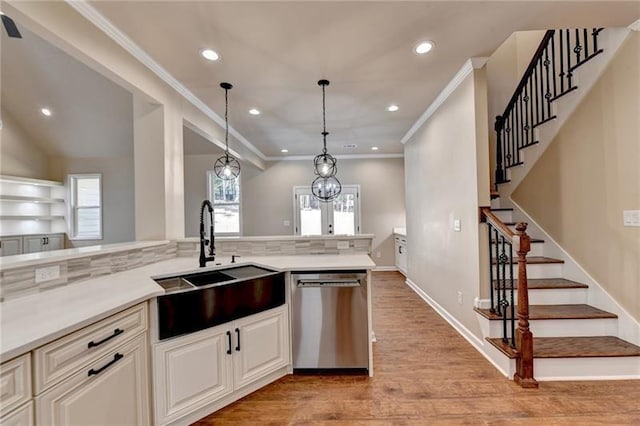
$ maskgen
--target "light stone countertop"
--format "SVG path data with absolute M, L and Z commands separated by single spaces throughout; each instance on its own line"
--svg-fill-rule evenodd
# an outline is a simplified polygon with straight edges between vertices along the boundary
M 74 331 L 98 321 L 143 301 L 164 294 L 164 289 L 155 283 L 150 277 L 163 277 L 230 266 L 230 257 L 221 257 L 215 261 L 222 265 L 215 265 L 211 261 L 206 268 L 198 268 L 198 260 L 194 258 L 175 258 L 134 269 L 92 279 L 0 303 L 0 363 L 16 357 Z M 250 263 L 282 271 L 360 269 L 372 270 L 376 265 L 367 254 L 351 254 L 345 255 L 254 256 L 241 257 L 234 266 Z
M 406 227 L 396 227 L 394 228 L 393 229 L 393 233 L 399 235 L 407 237 L 406 236 Z

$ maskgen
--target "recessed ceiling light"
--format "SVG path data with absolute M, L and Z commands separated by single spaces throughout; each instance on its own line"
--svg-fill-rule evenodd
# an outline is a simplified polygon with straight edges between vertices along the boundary
M 249 110 L 249 114 L 254 115 L 260 115 L 261 113 L 258 109 L 254 108 L 253 108 Z
M 42 108 L 41 111 L 42 114 L 48 117 L 52 115 L 52 111 L 50 109 L 46 108 Z
M 420 54 L 424 54 L 428 52 L 433 49 L 434 43 L 431 41 L 422 41 L 416 45 L 414 49 L 415 53 Z
M 289 152 L 288 149 L 281 149 L 281 152 L 284 153 L 288 153 Z
M 213 50 L 209 49 L 205 49 L 201 50 L 201 55 L 206 59 L 210 61 L 217 61 L 220 57 L 218 53 Z
M 379 149 L 377 146 L 373 146 L 372 148 L 371 146 L 371 150 L 376 151 Z
M 387 111 L 392 112 L 398 111 L 399 110 L 399 106 L 395 104 L 394 104 L 387 106 Z

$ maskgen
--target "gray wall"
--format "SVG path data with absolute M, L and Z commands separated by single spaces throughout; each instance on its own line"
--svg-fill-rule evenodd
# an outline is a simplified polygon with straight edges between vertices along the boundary
M 391 266 L 395 264 L 392 228 L 405 225 L 404 179 L 404 168 L 403 159 L 374 159 L 340 160 L 338 176 L 342 184 L 359 184 L 361 188 L 361 233 L 375 234 L 372 256 L 374 261 L 381 266 Z M 243 166 L 241 177 L 243 222 L 243 235 L 249 236 L 262 235 L 293 235 L 293 225 L 285 226 L 282 223 L 286 220 L 293 224 L 293 186 L 310 185 L 313 178 L 312 163 L 309 159 L 303 161 L 281 161 L 273 163 L 264 171 L 248 166 Z M 185 155 L 185 235 L 197 237 L 200 203 L 206 196 L 206 171 L 210 170 L 216 155 Z

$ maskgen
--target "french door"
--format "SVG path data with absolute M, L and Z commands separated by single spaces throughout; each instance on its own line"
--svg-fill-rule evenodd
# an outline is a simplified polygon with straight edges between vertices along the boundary
M 294 216 L 295 220 L 294 233 L 298 235 L 352 235 L 360 233 L 360 200 L 359 196 L 360 190 L 359 185 L 343 185 L 341 193 L 333 202 L 320 202 L 313 195 L 310 187 L 294 186 Z

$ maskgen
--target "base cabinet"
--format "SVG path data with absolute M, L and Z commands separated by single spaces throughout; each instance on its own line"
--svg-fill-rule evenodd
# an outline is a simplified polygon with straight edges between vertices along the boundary
M 0 425 L 7 426 L 34 426 L 34 406 L 33 402 L 29 402 L 23 406 L 7 415 L 0 418 Z
M 400 272 L 402 272 L 405 276 L 407 273 L 407 239 L 405 236 L 397 235 L 395 237 L 395 260 L 396 266 Z
M 46 235 L 41 235 L 25 236 L 23 239 L 23 253 L 32 253 L 46 251 L 58 250 L 64 248 L 64 238 L 63 234 L 48 234 Z
M 9 256 L 22 254 L 22 250 L 23 238 L 19 236 L 15 237 L 4 237 L 0 238 L 0 256 Z
M 154 388 L 155 420 L 156 424 L 163 425 L 177 421 L 193 412 L 225 397 L 247 385 L 289 364 L 288 313 L 287 306 L 283 306 L 209 329 L 155 344 L 153 350 Z
M 36 425 L 88 425 L 92 424 L 115 425 L 149 425 L 148 400 L 147 342 L 146 334 L 142 334 L 121 346 L 42 394 L 36 397 Z

